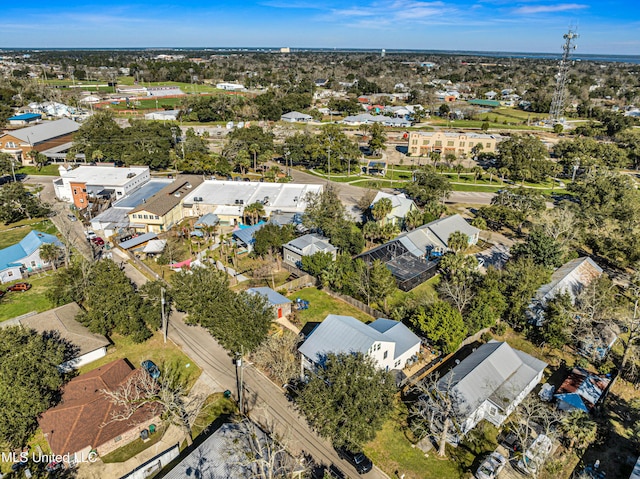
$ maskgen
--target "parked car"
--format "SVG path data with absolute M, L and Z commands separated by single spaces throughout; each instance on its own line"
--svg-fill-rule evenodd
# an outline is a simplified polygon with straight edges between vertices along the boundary
M 100 237 L 93 237 L 91 241 L 98 246 L 101 246 L 105 244 L 104 240 Z
M 141 367 L 147 371 L 150 376 L 154 379 L 158 379 L 160 377 L 161 373 L 159 369 L 153 361 L 149 360 L 145 360 L 141 363 Z
M 67 214 L 67 218 L 71 221 L 73 222 L 77 221 L 77 217 L 75 215 L 71 214 Z
M 94 232 L 90 230 L 87 230 L 83 233 L 85 233 L 85 237 L 90 240 L 98 236 Z
M 508 460 L 501 454 L 496 451 L 494 451 L 483 461 L 477 470 L 475 476 L 478 479 L 493 479 L 497 478 L 499 474 L 505 466 Z
M 356 470 L 359 474 L 364 474 L 372 470 L 373 465 L 371 460 L 361 452 L 353 452 L 348 450 L 344 448 L 337 449 L 339 457 L 346 460 L 353 465 Z
M 552 440 L 547 436 L 543 434 L 539 434 L 529 448 L 525 452 L 518 462 L 516 466 L 519 470 L 526 474 L 532 475 L 536 475 L 543 465 L 551 452 L 552 448 Z
M 21 291 L 21 292 L 28 291 L 33 286 L 29 283 L 24 282 L 20 282 L 8 287 L 8 291 L 16 292 Z

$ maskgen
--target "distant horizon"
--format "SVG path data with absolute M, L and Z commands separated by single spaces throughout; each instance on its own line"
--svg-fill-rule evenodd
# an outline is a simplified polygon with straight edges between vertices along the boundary
M 35 49 L 139 49 L 146 45 L 174 45 L 166 48 L 188 48 L 192 45 L 215 45 L 219 48 L 251 44 L 258 48 L 294 47 L 298 49 L 365 49 L 503 52 L 534 53 L 538 52 L 561 53 L 564 34 L 572 27 L 579 35 L 577 52 L 595 55 L 640 55 L 640 10 L 629 0 L 326 0 L 319 2 L 307 0 L 216 0 L 206 3 L 189 0 L 166 0 L 162 2 L 113 0 L 107 4 L 74 0 L 33 0 L 27 3 L 12 2 L 7 5 L 0 20 L 0 48 Z

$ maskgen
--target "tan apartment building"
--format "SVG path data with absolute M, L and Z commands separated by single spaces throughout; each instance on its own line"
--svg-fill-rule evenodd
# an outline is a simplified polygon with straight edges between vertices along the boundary
M 433 152 L 441 153 L 442 157 L 448 154 L 453 154 L 458 157 L 463 156 L 470 157 L 474 155 L 473 149 L 478 145 L 483 145 L 479 152 L 484 152 L 495 153 L 497 149 L 497 144 L 504 138 L 499 135 L 459 132 L 431 131 L 433 132 L 411 132 L 409 135 L 409 141 L 408 152 L 413 156 L 429 156 Z
M 160 233 L 168 230 L 173 226 L 177 224 L 184 218 L 182 206 L 181 205 L 184 197 L 203 182 L 202 176 L 194 175 L 185 175 L 180 177 L 173 182 L 133 209 L 128 214 L 130 225 L 133 228 L 139 233 L 145 233 L 149 232 Z

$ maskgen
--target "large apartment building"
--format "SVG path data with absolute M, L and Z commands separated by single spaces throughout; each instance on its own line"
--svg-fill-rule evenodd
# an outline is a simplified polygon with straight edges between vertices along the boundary
M 497 144 L 504 138 L 498 135 L 458 132 L 430 131 L 432 132 L 411 132 L 409 135 L 409 141 L 408 152 L 413 156 L 429 156 L 434 152 L 440 153 L 443 157 L 448 154 L 453 154 L 457 156 L 473 156 L 474 152 L 473 149 L 478 145 L 482 145 L 478 152 L 486 152 L 495 153 L 497 148 Z

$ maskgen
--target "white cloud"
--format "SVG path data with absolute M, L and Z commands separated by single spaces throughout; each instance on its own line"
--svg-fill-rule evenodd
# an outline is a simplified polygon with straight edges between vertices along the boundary
M 542 5 L 536 5 L 524 6 L 514 9 L 512 13 L 517 14 L 526 15 L 544 13 L 551 13 L 568 11 L 579 10 L 584 9 L 590 6 L 583 4 L 570 3 L 570 4 Z

